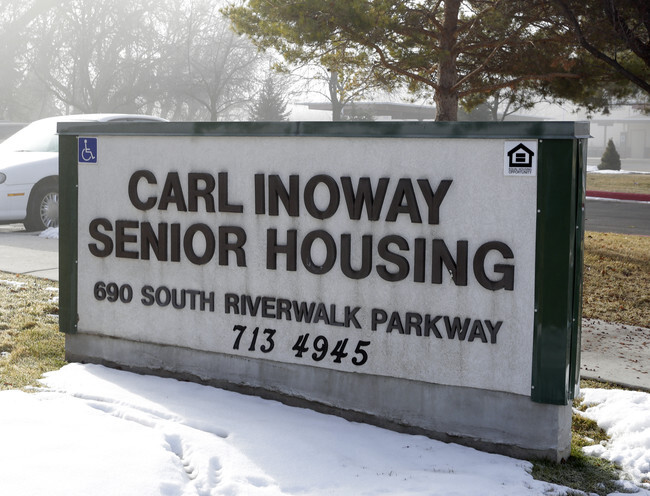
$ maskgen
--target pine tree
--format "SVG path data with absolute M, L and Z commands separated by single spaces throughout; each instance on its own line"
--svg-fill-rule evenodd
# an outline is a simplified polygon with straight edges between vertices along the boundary
M 447 0 L 443 1 L 419 0 L 305 0 L 243 0 L 224 9 L 239 34 L 246 34 L 262 49 L 274 48 L 291 64 L 301 65 L 312 63 L 335 69 L 346 68 L 348 73 L 373 69 L 372 78 L 390 87 L 403 84 L 417 96 L 432 97 L 436 107 L 436 121 L 458 121 L 458 108 L 461 103 L 469 110 L 497 91 L 507 89 L 520 91 L 520 95 L 532 95 L 532 88 L 560 98 L 585 98 L 582 84 L 575 81 L 584 76 L 601 84 L 602 71 L 584 62 L 576 54 L 574 33 L 566 29 L 558 30 L 558 17 L 549 0 Z
M 265 80 L 261 91 L 253 101 L 249 107 L 249 113 L 251 120 L 258 121 L 282 121 L 287 120 L 289 113 L 286 108 L 287 102 L 272 75 L 269 75 Z
M 601 161 L 597 168 L 600 170 L 621 170 L 621 163 L 620 156 L 615 147 L 613 140 L 610 138 L 608 142 L 607 146 L 601 158 Z

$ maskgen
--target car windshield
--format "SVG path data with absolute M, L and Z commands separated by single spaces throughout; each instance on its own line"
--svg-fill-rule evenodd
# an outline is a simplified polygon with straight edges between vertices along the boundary
M 37 121 L 27 126 L 0 143 L 0 151 L 27 152 L 58 152 L 58 136 L 56 133 L 56 120 L 48 121 Z

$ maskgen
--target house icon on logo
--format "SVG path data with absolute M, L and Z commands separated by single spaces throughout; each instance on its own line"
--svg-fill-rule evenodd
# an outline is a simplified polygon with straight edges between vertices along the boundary
M 507 151 L 509 167 L 532 167 L 533 161 L 533 157 L 535 153 L 527 147 L 524 144 L 520 143 L 508 152 Z

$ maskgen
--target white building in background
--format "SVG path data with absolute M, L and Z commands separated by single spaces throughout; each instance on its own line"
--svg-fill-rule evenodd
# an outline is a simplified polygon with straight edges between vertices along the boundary
M 597 114 L 590 116 L 583 112 L 551 104 L 537 104 L 533 110 L 526 112 L 527 116 L 541 117 L 545 120 L 589 121 L 591 138 L 588 145 L 588 155 L 593 159 L 590 163 L 598 163 L 610 138 L 611 138 L 624 163 L 632 165 L 642 164 L 642 169 L 650 173 L 650 114 L 645 114 L 635 105 L 625 105 L 612 108 L 609 114 Z M 516 115 L 508 118 L 507 120 L 518 120 L 520 116 Z
M 612 115 L 591 119 L 591 134 L 594 138 L 589 142 L 590 156 L 602 155 L 609 139 L 612 139 L 621 158 L 628 159 L 650 159 L 650 116 L 616 117 Z
M 605 115 L 601 114 L 595 115 L 588 119 L 584 114 L 570 114 L 566 116 L 566 120 L 590 120 L 590 130 L 591 138 L 588 145 L 588 164 L 594 166 L 598 165 L 609 140 L 612 140 L 621 158 L 621 170 L 650 173 L 650 114 L 644 114 L 635 105 L 626 105 L 611 109 L 610 114 Z
M 590 130 L 592 137 L 589 142 L 588 156 L 600 159 L 610 137 L 621 157 L 625 161 L 635 163 L 640 161 L 650 164 L 650 114 L 644 114 L 633 105 L 629 105 L 613 108 L 609 115 L 599 114 L 588 117 L 585 113 L 572 111 L 556 105 L 539 104 L 531 111 L 506 117 L 507 121 L 526 120 L 587 120 L 591 123 Z M 389 102 L 355 102 L 345 107 L 349 112 L 369 116 L 373 116 L 373 120 L 435 120 L 435 107 L 429 105 Z M 331 104 L 327 102 L 307 102 L 295 104 L 292 120 L 331 120 Z

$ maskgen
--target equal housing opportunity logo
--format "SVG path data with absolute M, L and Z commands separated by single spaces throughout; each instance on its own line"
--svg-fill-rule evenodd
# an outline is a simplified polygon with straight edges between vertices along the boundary
M 507 176 L 511 175 L 526 176 L 536 176 L 538 158 L 537 154 L 538 146 L 537 140 L 532 140 L 528 141 L 505 141 L 504 146 L 504 174 Z

